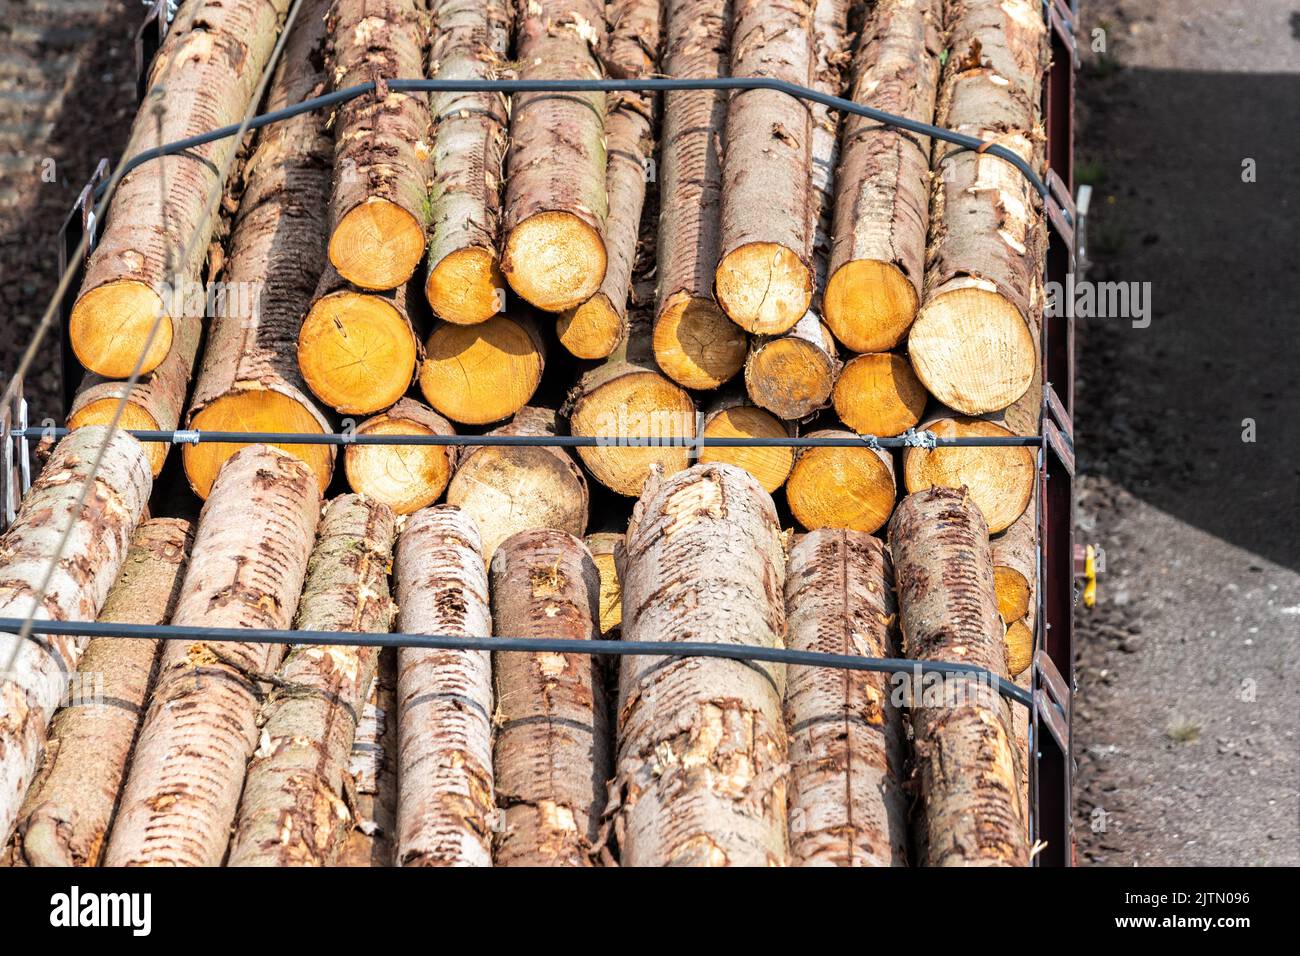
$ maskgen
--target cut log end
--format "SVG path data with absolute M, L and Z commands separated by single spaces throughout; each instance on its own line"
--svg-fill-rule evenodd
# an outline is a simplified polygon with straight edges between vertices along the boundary
M 429 405 L 453 421 L 469 424 L 488 424 L 508 418 L 528 402 L 540 382 L 544 366 L 543 344 L 529 320 L 497 315 L 484 322 L 469 326 L 442 323 L 429 337 L 419 377 L 420 387 Z
M 751 401 L 785 420 L 801 419 L 825 406 L 831 395 L 836 373 L 836 359 L 811 341 L 793 336 L 783 336 L 762 342 L 751 351 L 745 366 L 745 385 Z
M 755 242 L 740 246 L 723 257 L 718 266 L 715 277 L 715 289 L 718 301 L 727 315 L 737 324 L 749 332 L 773 335 L 787 331 L 805 314 L 811 302 L 813 279 L 811 269 L 794 251 L 775 243 Z
M 499 312 L 505 283 L 495 251 L 478 247 L 465 247 L 447 254 L 435 265 L 431 265 L 425 286 L 425 294 L 431 309 L 439 318 L 455 324 L 470 325 L 486 321 Z
M 917 315 L 919 297 L 916 288 L 895 264 L 870 260 L 851 260 L 838 268 L 828 281 L 823 300 L 824 319 L 834 335 L 846 348 L 858 353 L 881 352 L 891 349 L 903 339 Z
M 105 378 L 124 379 L 131 375 L 164 305 L 158 292 L 145 283 L 135 280 L 116 280 L 97 287 L 82 295 L 73 306 L 69 327 L 69 334 L 75 355 L 82 365 Z M 165 358 L 171 347 L 173 334 L 171 317 L 163 315 L 140 368 L 141 375 L 154 370 Z
M 684 387 L 698 389 L 716 389 L 738 373 L 744 364 L 748 344 L 747 335 L 710 299 L 680 295 L 670 298 L 656 320 L 653 331 L 653 348 L 656 361 L 663 372 Z
M 330 238 L 328 252 L 330 261 L 341 276 L 361 288 L 373 290 L 390 290 L 406 282 L 414 272 L 424 254 L 425 238 L 422 225 L 412 214 L 401 206 L 388 200 L 376 199 L 355 206 L 342 217 Z
M 1012 678 L 1017 678 L 1028 669 L 1032 662 L 1034 637 L 1033 632 L 1022 619 L 1008 625 L 1004 638 L 1008 671 Z
M 784 484 L 794 464 L 794 449 L 789 447 L 703 447 L 699 457 L 700 462 L 724 462 L 740 467 L 755 477 L 770 495 Z M 789 436 L 786 426 L 772 414 L 760 408 L 746 405 L 739 405 L 725 409 L 710 417 L 704 426 L 703 433 L 706 438 L 740 437 L 783 438 Z
M 597 292 L 594 296 L 572 309 L 566 310 L 556 319 L 556 332 L 561 344 L 574 356 L 581 359 L 595 360 L 608 357 L 621 342 L 626 333 L 626 323 L 604 292 Z
M 903 453 L 903 480 L 909 494 L 935 487 L 956 489 L 965 487 L 974 503 L 983 514 L 991 535 L 1007 528 L 1024 512 L 1031 498 L 1036 473 L 1034 453 L 1027 447 L 997 447 L 969 446 L 930 449 L 908 448 Z M 1001 425 L 980 419 L 959 417 L 941 419 L 928 423 L 926 427 L 940 437 L 1006 437 L 1013 434 Z
M 908 338 L 908 353 L 919 379 L 940 402 L 966 415 L 979 415 L 1004 409 L 1021 397 L 1030 386 L 1038 357 L 1032 333 L 1017 308 L 998 293 L 968 286 L 936 295 L 922 308 Z
M 1031 595 L 1031 584 L 1020 571 L 1010 567 L 994 565 L 994 583 L 999 613 L 1004 622 L 1011 624 L 1019 621 L 1028 614 Z
M 617 440 L 625 438 L 695 436 L 695 409 L 690 397 L 679 387 L 653 371 L 638 371 L 620 375 L 583 396 L 575 405 L 570 423 L 572 434 L 610 437 L 610 445 L 617 446 Z M 601 483 L 618 493 L 630 497 L 639 496 L 653 466 L 660 466 L 665 477 L 688 467 L 688 449 L 681 447 L 582 447 L 577 450 L 589 470 Z
M 325 431 L 318 417 L 302 403 L 280 392 L 267 389 L 248 389 L 227 393 L 210 402 L 191 418 L 189 427 L 202 431 L 267 431 L 323 435 Z M 195 494 L 206 500 L 223 463 L 247 445 L 236 443 L 202 442 L 183 446 L 182 459 L 187 479 Z M 320 492 L 324 494 L 332 476 L 334 455 L 330 446 L 286 444 L 275 446 L 306 463 L 315 475 Z
M 905 357 L 892 353 L 877 353 L 856 356 L 844 366 L 833 392 L 833 402 L 836 413 L 843 422 L 858 433 L 884 437 L 896 436 L 917 425 L 923 415 L 929 395 Z
M 354 445 L 348 446 L 344 456 L 345 471 L 351 489 L 384 503 L 399 515 L 410 514 L 437 501 L 449 482 L 452 468 L 450 449 L 444 446 L 388 445 Z M 413 402 L 400 402 L 394 408 L 363 423 L 356 431 L 360 435 L 452 434 L 451 426 L 434 413 Z M 403 410 L 408 404 L 419 410 L 414 413 Z
M 68 418 L 67 427 L 71 430 L 90 425 L 107 425 L 112 421 L 119 403 L 117 398 L 105 398 L 90 402 L 73 412 Z M 128 400 L 124 406 L 117 427 L 123 430 L 159 430 L 161 426 L 144 406 Z M 157 477 L 161 471 L 166 458 L 169 445 L 161 442 L 145 443 L 153 476 Z
M 871 533 L 882 527 L 889 518 L 894 506 L 896 491 L 892 460 L 887 452 L 864 447 L 812 447 L 799 454 L 787 483 L 787 499 L 794 516 L 805 529 L 842 528 Z M 848 435 L 844 432 L 820 432 L 813 435 Z
M 622 622 L 622 593 L 615 557 L 615 549 L 625 539 L 623 534 L 602 532 L 586 536 L 584 542 L 591 554 L 599 575 L 599 627 L 602 638 L 616 639 Z
M 511 229 L 507 238 L 501 268 L 514 291 L 531 304 L 546 311 L 559 312 L 576 307 L 592 297 L 600 287 L 606 268 L 606 252 L 600 232 L 573 213 L 551 211 L 533 215 Z
M 320 298 L 313 304 L 302 324 L 298 347 L 298 361 L 302 376 L 314 394 L 327 404 L 345 414 L 368 414 L 391 406 L 404 394 L 414 377 L 418 344 L 406 319 L 394 306 L 380 297 L 343 290 Z

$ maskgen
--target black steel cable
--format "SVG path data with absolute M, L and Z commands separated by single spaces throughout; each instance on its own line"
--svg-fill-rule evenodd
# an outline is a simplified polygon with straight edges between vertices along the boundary
M 1049 188 L 1024 159 L 1005 146 L 989 143 L 978 138 L 881 110 L 795 84 L 771 78 L 753 77 L 720 77 L 692 79 L 659 78 L 645 79 L 560 80 L 454 80 L 398 79 L 386 81 L 387 89 L 397 92 L 500 92 L 507 93 L 550 92 L 663 92 L 697 90 L 771 90 L 818 103 L 833 109 L 875 120 L 882 124 L 997 156 L 1016 167 L 1046 202 L 1050 196 Z M 247 128 L 255 129 L 310 111 L 334 106 L 374 91 L 377 84 L 372 81 L 306 100 L 301 103 L 257 116 Z M 236 125 L 229 125 L 141 152 L 127 161 L 123 175 L 147 161 L 186 150 L 235 134 L 240 128 Z M 1069 211 L 1061 210 L 1069 223 Z
M 276 629 L 249 629 L 187 625 L 152 625 L 67 621 L 37 621 L 30 627 L 33 633 L 82 637 L 141 638 L 176 640 L 209 640 L 262 643 L 394 647 L 498 652 L 571 653 L 606 656 L 697 657 L 909 675 L 937 674 L 973 678 L 1026 707 L 1032 704 L 1031 692 L 982 668 L 956 663 L 873 657 L 728 644 L 565 639 L 557 638 L 474 637 L 434 634 L 388 633 Z M 19 618 L 0 618 L 0 632 L 10 631 L 23 623 Z
M 314 434 L 291 432 L 160 430 L 121 430 L 143 442 L 166 442 L 174 444 L 229 443 L 262 443 L 294 445 L 511 446 L 573 447 L 856 447 L 863 446 L 889 448 L 920 447 L 1040 447 L 1044 440 L 1039 436 L 965 436 L 943 437 L 924 432 L 885 438 L 866 435 L 779 437 L 586 436 L 512 435 L 357 434 L 353 433 Z M 71 430 L 65 427 L 29 427 L 10 432 L 16 439 L 64 438 Z

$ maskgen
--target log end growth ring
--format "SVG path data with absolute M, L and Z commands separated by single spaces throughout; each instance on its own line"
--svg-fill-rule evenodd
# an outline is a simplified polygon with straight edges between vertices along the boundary
M 780 244 L 765 242 L 755 242 L 742 245 L 727 253 L 719 263 L 715 276 L 715 289 L 718 301 L 727 315 L 742 328 L 752 333 L 774 335 L 787 331 L 805 314 L 811 302 L 813 279 L 811 268 L 795 252 Z
M 823 298 L 824 320 L 836 338 L 849 350 L 859 353 L 881 352 L 892 348 L 903 339 L 917 315 L 919 296 L 914 285 L 894 263 L 863 259 L 850 261 L 839 267 L 829 279 Z
M 301 373 L 313 393 L 328 405 L 345 414 L 366 414 L 391 406 L 404 394 L 414 377 L 418 346 L 409 324 L 396 308 L 379 297 L 344 291 L 321 297 L 309 310 L 299 335 L 298 358 Z
M 162 296 L 146 283 L 131 279 L 113 281 L 92 289 L 80 297 L 73 307 L 69 327 L 69 333 L 76 357 L 86 368 L 106 378 L 125 379 L 130 376 L 153 327 L 164 307 Z M 140 369 L 141 374 L 151 372 L 164 360 L 171 347 L 173 334 L 171 317 L 164 313 Z
M 988 533 L 995 534 L 1007 528 L 1024 512 L 1030 501 L 1036 476 L 1035 455 L 1030 447 L 965 446 L 929 449 L 908 447 L 903 453 L 903 480 L 909 494 L 936 487 L 957 489 L 964 487 L 988 524 Z M 1013 433 L 998 424 L 980 419 L 958 417 L 932 421 L 925 426 L 939 437 L 1010 437 Z
M 605 246 L 599 231 L 573 213 L 560 211 L 547 211 L 531 216 L 510 230 L 506 243 L 501 268 L 514 291 L 531 304 L 546 311 L 559 312 L 576 307 L 594 295 L 603 281 L 607 264 Z
M 967 287 L 940 293 L 923 306 L 908 336 L 908 352 L 916 373 L 928 390 L 942 403 L 965 415 L 978 415 L 1005 409 L 1025 394 L 1033 378 L 1037 353 L 1030 327 L 1015 306 L 998 293 L 983 288 Z
M 744 332 L 710 299 L 680 295 L 670 297 L 654 325 L 652 342 L 656 362 L 665 373 L 683 387 L 706 390 L 715 389 L 736 375 L 742 369 L 748 346 L 748 339 Z
M 451 252 L 430 268 L 425 287 L 426 298 L 433 312 L 442 320 L 456 324 L 471 325 L 485 321 L 501 310 L 505 282 L 494 251 L 478 247 L 465 247 Z
M 398 204 L 382 199 L 373 199 L 354 207 L 342 217 L 330 238 L 328 252 L 330 261 L 341 276 L 361 288 L 372 290 L 390 290 L 406 282 L 414 272 L 424 254 L 425 238 L 423 226 L 411 213 Z
M 344 461 L 346 474 L 350 487 L 384 503 L 399 515 L 411 514 L 437 501 L 446 487 L 451 475 L 451 459 L 448 448 L 443 446 L 351 445 L 345 450 Z M 407 418 L 391 418 L 384 414 L 366 422 L 357 430 L 357 434 L 378 435 L 405 434 L 433 434 L 435 430 Z
M 792 336 L 769 339 L 751 352 L 745 366 L 745 381 L 747 392 L 754 403 L 785 420 L 801 419 L 824 407 L 830 397 L 835 379 L 834 358 L 811 342 Z
M 699 462 L 724 462 L 743 469 L 755 477 L 770 495 L 784 484 L 794 463 L 794 449 L 790 447 L 751 447 L 731 448 L 706 446 L 700 451 Z M 705 438 L 784 438 L 789 435 L 786 426 L 768 411 L 751 406 L 741 405 L 725 409 L 709 419 L 703 430 Z
M 91 425 L 109 425 L 116 411 L 118 400 L 115 396 L 91 402 L 73 412 L 67 420 L 67 427 L 72 430 Z M 123 408 L 117 427 L 122 430 L 159 430 L 161 426 L 145 407 L 129 400 Z M 157 477 L 161 471 L 166 458 L 169 445 L 161 442 L 143 443 L 148 457 L 153 476 Z
M 898 354 L 887 352 L 854 356 L 843 368 L 833 390 L 833 403 L 837 416 L 855 432 L 882 437 L 894 437 L 917 425 L 924 413 L 929 397 L 906 358 Z
M 276 390 L 257 388 L 230 392 L 211 401 L 190 419 L 189 427 L 202 431 L 271 431 L 310 434 L 325 434 L 325 429 L 319 419 L 302 403 Z M 248 445 L 235 443 L 202 442 L 184 445 L 181 452 L 186 476 L 195 494 L 206 501 L 220 469 L 228 459 Z M 276 445 L 282 450 L 306 463 L 316 477 L 318 487 L 323 495 L 332 477 L 334 452 L 329 445 Z
M 595 360 L 608 357 L 622 341 L 625 333 L 625 325 L 608 296 L 602 291 L 574 308 L 565 311 L 556 319 L 556 333 L 561 343 L 571 354 L 580 359 Z
M 892 461 L 887 452 L 864 447 L 811 447 L 799 455 L 787 483 L 787 498 L 794 517 L 809 531 L 821 528 L 842 528 L 871 533 L 882 527 L 889 518 L 894 506 L 896 490 Z
M 497 315 L 487 321 L 470 326 L 442 324 L 429 336 L 419 378 L 420 387 L 430 406 L 453 421 L 473 425 L 489 424 L 510 417 L 528 402 L 541 380 L 544 364 L 541 341 L 525 319 L 518 321 L 506 315 Z

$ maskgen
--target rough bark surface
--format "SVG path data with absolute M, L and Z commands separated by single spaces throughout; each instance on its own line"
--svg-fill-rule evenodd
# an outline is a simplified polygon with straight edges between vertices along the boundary
M 943 679 L 942 700 L 914 700 L 911 711 L 917 779 L 921 801 L 918 841 L 925 849 L 922 864 L 934 866 L 1025 866 L 1029 859 L 1020 797 L 1018 760 L 1008 704 L 992 686 L 969 676 Z M 905 497 L 890 524 L 889 540 L 894 562 L 901 627 L 906 655 L 915 660 L 959 661 L 1007 679 L 1001 623 L 998 619 L 987 530 L 982 515 L 962 490 L 934 489 Z
M 604 223 L 607 264 L 604 280 L 593 297 L 557 319 L 557 333 L 561 343 L 578 358 L 593 359 L 606 357 L 627 334 L 627 314 L 647 187 L 648 169 L 654 154 L 654 95 L 629 92 L 608 93 L 605 129 L 607 158 L 606 181 L 608 212 Z M 660 35 L 660 0 L 614 0 L 607 5 L 610 32 L 601 60 L 612 78 L 641 79 L 652 77 L 657 66 Z
M 326 210 L 333 145 L 327 126 L 328 111 L 314 111 L 263 128 L 243 173 L 245 183 L 222 277 L 238 298 L 238 307 L 220 309 L 211 317 L 203 359 L 187 415 L 187 428 L 218 430 L 329 432 L 332 426 L 308 391 L 297 364 L 296 345 L 303 317 L 325 263 Z M 265 110 L 276 110 L 327 92 L 323 55 L 325 29 L 322 17 L 328 0 L 309 0 L 301 9 L 268 92 Z M 200 497 L 206 496 L 222 464 L 243 445 L 203 443 L 183 446 L 182 456 L 191 486 Z M 286 445 L 282 449 L 304 460 L 316 473 L 322 492 L 331 479 L 335 454 L 332 446 Z
M 498 311 L 498 294 L 505 286 L 499 267 L 500 209 L 508 113 L 506 95 L 499 93 L 431 93 L 429 99 L 432 116 L 433 183 L 430 195 L 431 217 L 425 290 L 431 309 L 441 319 L 466 325 L 483 321 Z M 434 0 L 430 4 L 434 28 L 427 75 L 437 80 L 503 79 L 510 38 L 510 20 L 504 0 Z
M 202 324 L 197 318 L 177 317 L 173 319 L 172 346 L 164 360 L 128 390 L 126 381 L 107 380 L 93 373 L 86 374 L 73 401 L 68 418 L 68 428 L 97 424 L 110 424 L 125 393 L 126 403 L 119 421 L 119 428 L 170 431 L 178 427 L 202 331 Z M 170 443 L 154 442 L 148 445 L 153 476 L 158 477 L 171 447 Z
M 689 387 L 716 387 L 740 370 L 747 340 L 713 301 L 713 284 L 721 249 L 719 221 L 722 197 L 722 160 L 728 96 L 724 90 L 666 92 L 660 156 L 660 198 L 657 255 L 657 286 L 655 320 L 655 354 L 666 374 Z M 663 73 L 676 78 L 708 78 L 729 75 L 732 0 L 671 0 L 666 6 L 666 36 L 663 59 Z
M 258 744 L 257 712 L 264 698 L 262 682 L 275 668 L 284 650 L 281 645 L 197 640 L 166 642 L 156 683 L 107 850 L 106 865 L 218 865 L 226 853 L 249 758 Z M 320 498 L 315 477 L 302 461 L 268 445 L 251 445 L 227 460 L 201 513 L 190 562 L 172 624 L 248 628 L 288 628 L 296 610 L 319 516 Z
M 128 552 L 130 539 L 147 503 L 152 485 L 148 453 L 133 437 L 100 426 L 87 426 L 62 438 L 25 497 L 13 524 L 0 537 L 0 617 L 92 621 L 98 615 Z M 0 840 L 7 841 L 36 769 L 47 727 L 68 685 L 68 677 L 80 660 L 85 641 L 74 637 L 33 635 L 20 644 L 17 634 L 0 634 L 0 680 Z M 75 508 L 101 447 L 107 441 L 103 459 L 82 509 Z M 40 591 L 61 538 L 70 527 L 70 538 L 42 596 Z
M 70 336 L 78 358 L 88 369 L 111 379 L 129 376 L 159 312 L 165 308 L 163 289 L 197 283 L 216 224 L 216 215 L 205 215 L 209 195 L 221 186 L 216 175 L 240 144 L 230 137 L 145 163 L 122 178 L 113 197 L 104 228 L 86 266 L 85 277 L 71 317 Z M 133 156 L 148 149 L 241 121 L 264 69 L 289 6 L 289 0 L 192 0 L 169 32 L 149 74 L 149 93 L 136 117 L 124 156 Z M 140 369 L 148 373 L 160 364 L 171 348 L 171 324 L 165 317 Z M 188 245 L 192 253 L 183 261 L 179 258 Z
M 930 139 L 909 132 L 883 126 L 867 118 L 849 115 L 844 120 L 843 148 L 837 178 L 828 285 L 824 301 L 824 318 L 837 338 L 854 352 L 879 352 L 893 347 L 902 339 L 915 317 L 922 290 L 930 187 Z M 882 0 L 874 5 L 860 33 L 853 65 L 852 101 L 927 123 L 933 120 L 942 48 L 943 0 Z
M 964 414 L 981 414 L 1005 408 L 1026 392 L 1038 361 L 1033 335 L 1043 304 L 1040 278 L 1047 234 L 1036 195 L 1024 176 L 1007 161 L 990 154 L 937 143 L 933 159 L 931 222 L 923 304 L 908 339 L 909 355 L 920 379 L 938 400 Z M 952 31 L 936 109 L 937 124 L 1005 146 L 1036 168 L 1041 168 L 1043 136 L 1038 117 L 1047 32 L 1036 0 L 960 0 L 947 8 Z
M 791 863 L 797 865 L 856 866 L 905 866 L 907 862 L 907 796 L 903 790 L 905 736 L 901 712 L 893 703 L 890 675 L 812 667 L 790 666 L 786 690 L 785 715 L 790 744 L 789 822 Z M 878 657 L 897 657 L 896 611 L 891 567 L 882 541 L 862 532 L 825 529 L 805 534 L 791 550 L 786 570 L 785 603 L 789 626 L 788 647 L 793 650 Z
M 399 762 L 398 863 L 403 866 L 492 865 L 491 840 L 496 819 L 491 741 L 493 695 L 490 656 L 486 651 L 399 649 L 398 691 Z M 406 632 L 486 637 L 492 633 L 488 579 L 477 531 L 471 518 L 457 508 L 445 505 L 426 509 L 409 518 L 399 540 L 394 568 L 400 611 L 400 629 Z
M 497 653 L 493 664 L 496 702 L 494 760 L 497 802 L 504 826 L 494 846 L 494 862 L 500 866 L 592 866 L 591 850 L 597 839 L 610 765 L 608 715 L 596 659 L 589 655 L 552 653 Z M 580 540 L 561 531 L 541 530 L 518 533 L 502 543 L 492 559 L 490 572 L 494 629 L 501 636 L 597 640 L 598 636 L 600 577 L 591 555 Z
M 615 558 L 616 549 L 624 540 L 624 534 L 608 532 L 599 532 L 585 536 L 584 542 L 593 559 L 600 577 L 600 603 L 599 620 L 601 637 L 605 639 L 618 639 L 622 618 L 622 595 Z
M 26 798 L 15 831 L 12 864 L 36 866 L 97 866 L 144 709 L 160 643 L 157 639 L 96 638 L 89 641 L 79 664 L 77 690 L 84 699 L 63 706 L 52 722 L 41 769 Z M 193 535 L 190 521 L 162 517 L 138 524 L 120 573 L 97 619 L 102 622 L 152 625 L 167 624 L 177 598 Z
M 516 293 L 539 308 L 555 312 L 578 306 L 597 291 L 607 270 L 603 231 L 607 210 L 605 133 L 606 95 L 596 92 L 559 95 L 544 93 L 517 94 L 512 100 L 504 226 L 506 238 L 501 268 Z M 593 0 L 530 0 L 518 4 L 517 47 L 521 79 L 600 79 L 602 72 L 596 53 L 605 31 L 604 5 Z
M 423 77 L 429 29 L 427 0 L 334 0 L 328 15 L 328 67 L 336 90 L 373 81 L 380 85 L 375 92 L 340 104 L 335 122 L 334 180 L 330 204 L 331 235 L 328 249 L 330 261 L 344 278 L 365 289 L 391 289 L 408 281 L 423 255 L 429 203 L 430 115 L 427 97 L 418 93 L 399 93 L 389 90 L 383 81 Z
M 537 528 L 554 528 L 579 536 L 587 529 L 589 497 L 585 475 L 566 450 L 555 446 L 465 446 L 447 491 L 447 503 L 461 508 L 477 527 L 485 560 L 489 561 L 499 544 L 514 533 Z M 525 407 L 506 425 L 489 434 L 551 436 L 558 434 L 558 419 L 554 410 L 538 407 Z
M 344 791 L 354 826 L 330 862 L 331 866 L 364 867 L 389 867 L 394 865 L 397 810 L 397 714 L 396 699 L 397 669 L 396 648 L 384 648 L 378 656 L 378 665 L 370 696 L 362 710 L 344 780 Z
M 718 302 L 733 321 L 751 333 L 774 334 L 788 330 L 807 311 L 812 297 L 811 230 L 816 217 L 810 215 L 810 195 L 812 119 L 808 107 L 800 100 L 775 90 L 733 91 L 728 108 L 721 211 L 721 257 L 714 282 Z M 731 47 L 731 75 L 774 78 L 807 87 L 812 77 L 812 0 L 733 0 L 735 24 Z
M 668 659 L 624 657 L 620 668 L 617 772 L 607 810 L 624 865 L 778 865 L 787 862 L 787 740 L 781 710 L 784 667 L 699 658 Z M 635 509 L 619 565 L 624 597 L 623 637 L 629 641 L 714 642 L 771 647 L 783 647 L 786 629 L 783 599 L 784 559 L 777 516 L 770 498 L 750 474 L 727 464 L 698 465 L 649 489 Z
M 324 866 L 334 857 L 353 820 L 344 800 L 344 777 L 360 713 L 369 695 L 379 651 L 376 647 L 304 645 L 291 649 L 277 673 L 277 685 L 264 708 L 259 746 L 249 764 L 228 866 Z M 355 494 L 335 498 L 326 508 L 309 562 L 295 625 L 298 630 L 389 632 L 395 608 L 389 595 L 388 574 L 396 532 L 396 517 L 386 505 Z

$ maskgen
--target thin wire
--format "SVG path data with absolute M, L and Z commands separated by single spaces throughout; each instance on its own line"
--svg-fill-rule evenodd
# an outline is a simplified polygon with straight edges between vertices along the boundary
M 476 446 L 553 447 L 717 447 L 725 448 L 764 447 L 868 447 L 895 448 L 916 447 L 916 437 L 830 436 L 769 437 L 609 436 L 377 434 L 355 433 L 323 433 L 193 430 L 123 430 L 139 441 L 182 444 L 225 443 L 263 443 L 287 445 Z M 1042 447 L 1042 436 L 933 436 L 935 447 Z M 73 431 L 67 427 L 29 428 L 14 430 L 11 434 L 20 438 L 61 438 Z
M 1031 693 L 981 667 L 949 662 L 870 657 L 737 644 L 606 640 L 535 637 L 531 638 L 432 634 L 214 627 L 195 625 L 154 625 L 69 621 L 41 621 L 34 627 L 38 633 L 80 637 L 151 638 L 170 640 L 202 640 L 286 644 L 391 647 L 499 652 L 570 653 L 604 656 L 697 657 L 909 675 L 940 674 L 972 678 L 995 689 L 1001 695 L 1029 707 Z M 19 619 L 0 617 L 0 632 L 11 628 Z
M 11 677 L 20 652 L 30 636 L 37 609 L 41 607 L 96 479 L 109 446 L 113 440 L 133 389 L 139 380 L 145 359 L 168 311 L 160 307 L 129 376 L 122 384 L 121 392 L 89 472 L 80 490 L 78 498 L 27 613 L 25 622 L 6 661 L 3 673 Z M 293 0 L 280 32 L 241 121 L 232 132 L 239 140 L 244 136 L 263 98 L 300 8 L 302 0 Z M 214 216 L 230 171 L 237 157 L 237 149 L 232 149 L 221 166 L 206 201 L 200 223 L 208 221 Z M 197 230 L 188 237 L 179 261 L 187 261 L 195 250 L 201 232 Z M 169 242 L 167 259 L 175 265 L 174 248 Z M 161 98 L 163 91 L 155 87 L 149 95 Z M 201 4 L 195 1 L 192 22 Z M 162 207 L 165 216 L 168 205 L 164 200 Z
M 839 111 L 875 120 L 883 125 L 901 129 L 1001 158 L 1017 168 L 1046 202 L 1050 197 L 1050 190 L 1027 161 L 1003 145 L 871 107 L 796 84 L 766 77 L 718 77 L 714 78 L 667 78 L 576 80 L 462 80 L 398 79 L 386 81 L 387 89 L 396 92 L 460 93 L 591 92 L 662 92 L 704 90 L 773 90 L 804 100 L 809 100 Z M 255 129 L 310 111 L 334 106 L 375 91 L 377 85 L 372 81 L 316 97 L 256 117 L 248 128 Z M 125 164 L 130 169 L 156 158 L 195 147 L 235 134 L 239 127 L 231 125 L 151 149 L 136 155 Z M 1071 221 L 1068 211 L 1062 210 L 1066 220 Z

